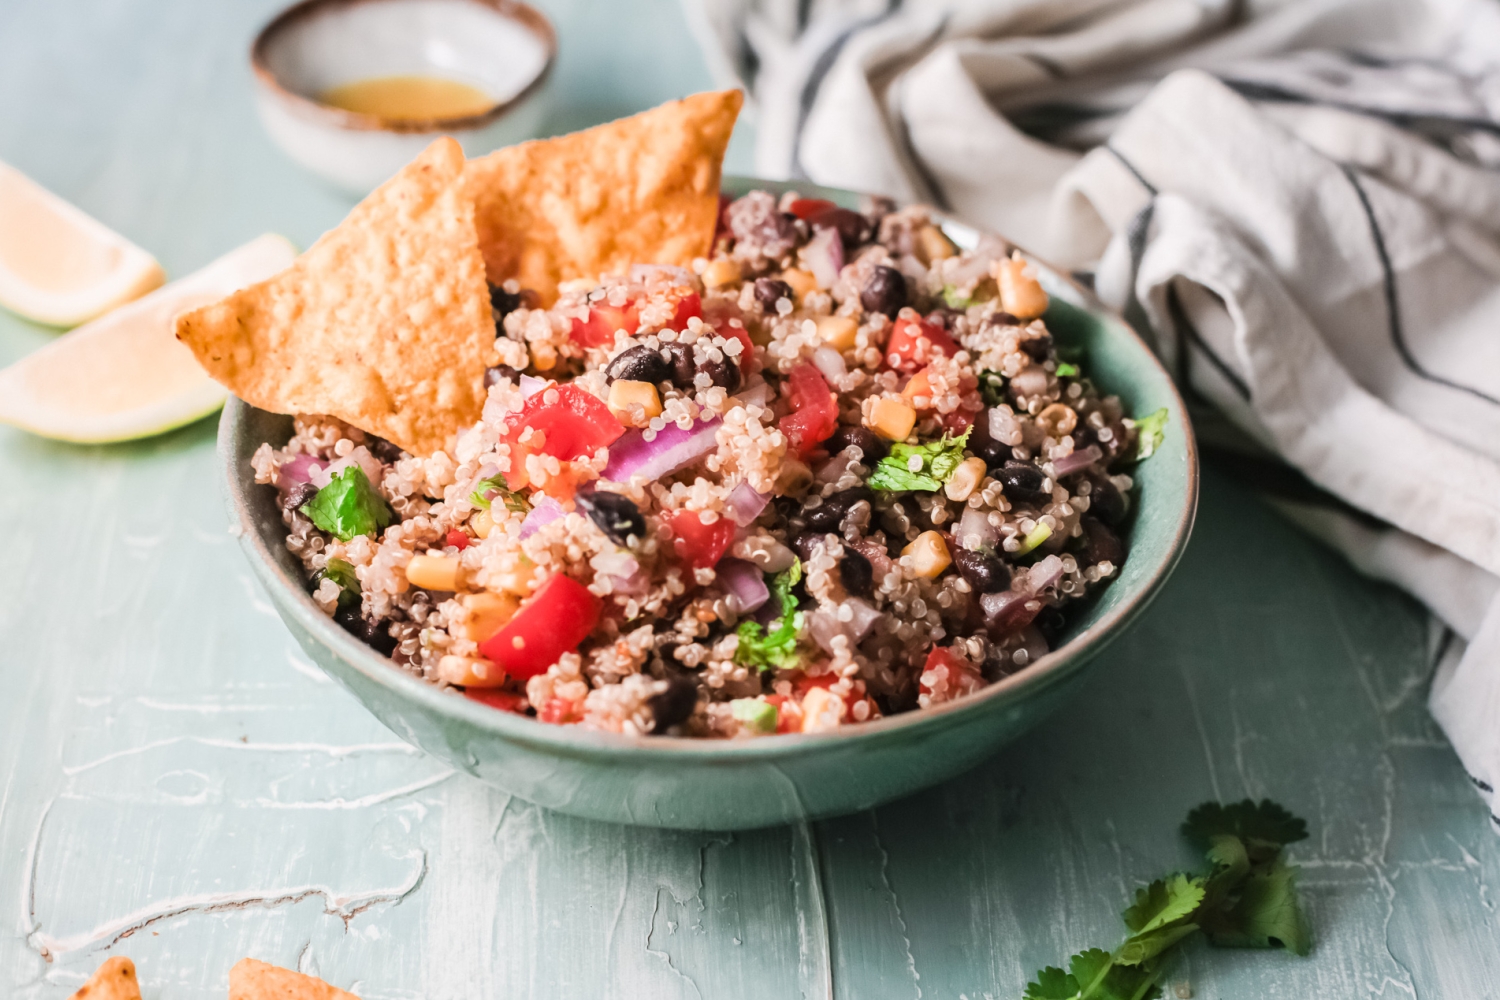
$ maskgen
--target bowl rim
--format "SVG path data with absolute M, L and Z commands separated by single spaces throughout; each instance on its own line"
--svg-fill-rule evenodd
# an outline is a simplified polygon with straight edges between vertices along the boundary
M 533 78 L 521 91 L 477 114 L 419 119 L 389 119 L 377 115 L 337 108 L 297 92 L 284 85 L 270 67 L 267 51 L 277 36 L 325 10 L 349 8 L 389 0 L 300 0 L 275 15 L 257 34 L 250 47 L 250 63 L 256 81 L 270 94 L 279 99 L 299 115 L 322 124 L 352 131 L 420 134 L 475 130 L 489 125 L 525 101 L 541 88 L 552 71 L 557 55 L 557 39 L 555 29 L 546 15 L 523 0 L 464 0 L 519 22 L 541 41 L 545 50 L 544 62 Z
M 1196 517 L 1200 480 L 1198 449 L 1187 408 L 1176 385 L 1160 361 L 1133 326 L 1067 273 L 1005 240 L 1073 290 L 1088 312 L 1111 321 L 1117 334 L 1129 336 L 1159 374 L 1170 395 L 1169 405 L 1184 434 L 1185 483 L 1168 550 L 1135 592 L 1084 632 L 1021 670 L 970 695 L 944 703 L 825 732 L 785 734 L 742 740 L 691 739 L 622 734 L 543 724 L 531 718 L 500 711 L 413 676 L 344 631 L 316 606 L 301 580 L 294 579 L 279 564 L 250 519 L 245 493 L 256 485 L 234 462 L 233 442 L 252 407 L 230 395 L 219 428 L 218 443 L 232 530 L 239 534 L 259 578 L 272 594 L 273 602 L 342 661 L 370 681 L 439 714 L 513 744 L 561 757 L 660 760 L 699 758 L 726 763 L 773 760 L 802 755 L 856 740 L 885 741 L 939 726 L 949 717 L 978 716 L 1062 683 L 1082 669 L 1150 605 L 1183 554 Z M 857 192 L 813 184 L 724 175 L 724 187 L 745 185 L 824 196 L 861 197 Z M 934 209 L 932 219 L 982 234 L 999 235 Z

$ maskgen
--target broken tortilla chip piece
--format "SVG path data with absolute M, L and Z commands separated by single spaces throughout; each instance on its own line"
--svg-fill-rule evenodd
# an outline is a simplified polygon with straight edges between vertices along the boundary
M 472 205 L 463 191 L 464 156 L 456 140 L 442 137 L 363 201 L 280 275 L 177 318 L 176 333 L 214 378 L 250 404 L 273 412 L 332 415 L 422 456 L 442 448 L 460 428 L 479 419 L 485 397 L 482 379 L 496 337 L 482 260 L 475 235 Z
M 106 960 L 80 989 L 73 994 L 70 1000 L 141 1000 L 134 964 L 128 957 L 115 956 Z
M 360 1000 L 355 995 L 334 987 L 320 979 L 245 957 L 230 970 L 228 1000 Z
M 475 206 L 475 221 L 489 279 L 494 285 L 511 278 L 540 294 L 545 305 L 555 301 L 559 282 L 624 270 L 636 262 L 685 266 L 710 252 L 717 221 L 721 162 L 743 100 L 740 90 L 696 94 L 634 116 L 561 137 L 522 143 L 470 161 L 464 175 Z

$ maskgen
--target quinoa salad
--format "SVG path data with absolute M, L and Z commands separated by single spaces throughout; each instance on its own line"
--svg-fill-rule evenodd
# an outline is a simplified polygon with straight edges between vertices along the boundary
M 724 738 L 831 730 L 964 697 L 1032 664 L 1057 642 L 1071 605 L 1108 583 L 1122 567 L 1133 483 L 1126 470 L 1153 447 L 1165 412 L 1135 419 L 1090 382 L 1085 360 L 1059 347 L 1041 317 L 1049 303 L 1030 266 L 997 237 L 960 252 L 924 210 L 871 201 L 861 213 L 817 199 L 755 191 L 722 204 L 712 255 L 683 268 L 644 264 L 594 280 L 563 282 L 551 307 L 513 281 L 489 289 L 497 330 L 481 419 L 425 459 L 337 419 L 303 414 L 284 448 L 262 445 L 252 460 L 256 482 L 278 491 L 290 551 L 303 562 L 316 606 L 404 671 L 502 711 L 619 733 Z

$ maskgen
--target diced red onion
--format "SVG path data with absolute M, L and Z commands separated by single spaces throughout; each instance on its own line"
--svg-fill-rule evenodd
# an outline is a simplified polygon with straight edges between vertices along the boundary
M 844 263 L 844 258 L 841 237 L 835 228 L 829 227 L 818 230 L 816 234 L 803 249 L 800 254 L 821 289 L 830 289 L 837 280 Z
M 1012 378 L 1011 385 L 1015 392 L 1019 395 L 1028 397 L 1040 395 L 1046 391 L 1048 383 L 1048 374 L 1046 370 L 1034 364 L 1028 366 Z
M 528 537 L 544 526 L 565 516 L 565 512 L 555 500 L 545 495 L 535 503 L 523 521 L 520 532 L 520 537 L 524 538 Z
M 311 481 L 311 475 L 314 470 L 322 470 L 325 464 L 313 455 L 303 453 L 296 455 L 282 464 L 278 470 L 277 487 L 284 493 L 289 493 L 294 487 Z
M 812 356 L 812 362 L 826 380 L 832 383 L 847 374 L 847 367 L 841 354 L 836 350 L 826 345 L 817 349 Z
M 1041 601 L 1028 591 L 1015 589 L 981 595 L 980 602 L 987 627 L 1001 634 L 1007 634 L 1030 624 L 1042 607 Z
M 625 482 L 635 475 L 642 475 L 648 480 L 659 480 L 691 464 L 715 449 L 719 417 L 697 422 L 688 430 L 683 430 L 675 424 L 669 424 L 655 434 L 653 440 L 647 442 L 639 429 L 629 431 L 609 446 L 609 459 L 602 478 L 616 482 Z
M 809 633 L 821 648 L 830 653 L 834 653 L 834 639 L 841 635 L 847 637 L 851 646 L 855 646 L 867 636 L 881 615 L 877 610 L 859 598 L 850 598 L 841 605 L 850 609 L 853 615 L 849 621 L 842 621 L 836 613 L 825 609 L 820 609 L 808 615 Z
M 854 456 L 851 448 L 846 448 L 828 460 L 818 471 L 815 476 L 816 481 L 823 483 L 835 483 L 848 472 L 851 466 L 858 461 Z
M 1097 445 L 1091 445 L 1081 450 L 1076 450 L 1068 456 L 1053 461 L 1056 477 L 1061 478 L 1072 474 L 1085 468 L 1102 459 L 1104 453 Z
M 765 407 L 769 400 L 771 391 L 770 385 L 762 380 L 743 390 L 736 397 L 743 405 L 748 406 L 752 405 Z
M 741 528 L 752 524 L 769 502 L 769 496 L 758 492 L 746 482 L 742 481 L 729 494 L 726 501 L 728 517 Z
M 1056 555 L 1049 555 L 1032 566 L 1027 573 L 1026 586 L 1030 593 L 1036 594 L 1057 583 L 1063 575 L 1063 564 L 1061 558 Z
M 981 546 L 995 547 L 999 540 L 999 530 L 989 522 L 988 511 L 966 507 L 960 520 L 956 536 L 960 544 L 965 548 L 971 549 Z
M 756 610 L 766 603 L 770 596 L 761 569 L 748 561 L 732 558 L 722 558 L 715 568 L 716 576 L 728 595 L 735 600 L 740 614 L 747 614 Z
M 691 272 L 683 268 L 669 265 L 636 263 L 632 265 L 629 274 L 629 279 L 634 282 L 647 282 L 657 277 L 665 277 L 683 285 L 691 285 L 694 277 Z
M 527 375 L 520 375 L 519 385 L 523 398 L 529 398 L 534 395 L 545 390 L 552 382 L 549 380 Z
M 877 542 L 867 539 L 861 539 L 848 545 L 867 558 L 871 563 L 875 581 L 880 582 L 893 570 L 894 564 L 884 546 Z
M 1014 447 L 1022 444 L 1022 430 L 1019 422 L 1015 415 L 997 406 L 988 409 L 988 427 L 991 438 L 1004 444 Z

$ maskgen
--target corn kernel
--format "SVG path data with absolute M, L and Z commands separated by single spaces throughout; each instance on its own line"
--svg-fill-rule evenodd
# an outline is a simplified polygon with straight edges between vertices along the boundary
M 661 414 L 662 408 L 657 388 L 649 382 L 618 379 L 610 385 L 608 408 L 621 423 L 628 426 L 645 427 L 652 418 Z
M 815 732 L 836 729 L 842 720 L 847 709 L 843 699 L 820 687 L 809 690 L 802 700 L 801 704 L 803 716 L 801 726 L 802 732 Z
M 987 466 L 981 458 L 971 457 L 964 460 L 950 476 L 944 487 L 944 491 L 948 498 L 956 502 L 964 502 L 982 482 L 987 472 Z
M 929 264 L 935 261 L 955 256 L 958 251 L 937 226 L 929 224 L 917 231 L 917 254 L 924 264 Z
M 1077 425 L 1077 414 L 1072 408 L 1058 401 L 1046 407 L 1036 416 L 1036 422 L 1048 437 L 1059 438 L 1071 434 Z
M 912 572 L 917 576 L 928 579 L 933 579 L 940 575 L 951 563 L 951 556 L 941 534 L 933 529 L 922 533 L 902 550 L 902 555 L 912 557 Z
M 780 278 L 790 286 L 799 302 L 808 294 L 818 289 L 817 281 L 810 272 L 794 268 L 790 268 L 781 273 Z
M 711 289 L 725 286 L 737 281 L 741 277 L 739 265 L 733 260 L 728 258 L 719 258 L 712 261 L 705 270 L 702 276 L 705 286 Z
M 485 641 L 495 634 L 512 618 L 519 607 L 519 600 L 511 593 L 500 594 L 484 592 L 465 596 L 460 600 L 468 612 L 468 618 L 453 630 L 458 636 L 477 643 Z
M 469 526 L 475 533 L 478 538 L 483 539 L 488 537 L 495 527 L 493 516 L 489 510 L 479 510 L 470 516 Z
M 437 678 L 449 684 L 481 688 L 490 688 L 502 686 L 506 679 L 506 673 L 502 668 L 487 659 L 476 657 L 463 657 L 449 654 L 440 658 L 437 667 Z
M 458 557 L 421 555 L 417 555 L 412 557 L 406 568 L 406 578 L 411 585 L 423 589 L 441 591 L 456 591 L 458 587 L 458 578 L 460 566 Z
M 866 423 L 876 434 L 890 441 L 902 441 L 910 434 L 916 419 L 916 412 L 911 406 L 901 400 L 889 397 L 881 397 L 874 402 Z
M 831 315 L 818 318 L 816 322 L 818 334 L 829 347 L 841 352 L 848 351 L 855 346 L 859 323 L 851 316 Z
M 1034 276 L 1028 263 L 1017 255 L 995 263 L 995 277 L 999 288 L 1001 309 L 1020 319 L 1029 320 L 1041 316 L 1047 309 L 1049 298 Z
M 521 596 L 529 595 L 537 570 L 536 565 L 528 559 L 523 556 L 517 562 L 514 568 L 498 575 L 494 580 L 494 584 L 500 587 L 504 592 Z
M 932 398 L 932 389 L 926 368 L 913 376 L 901 393 L 903 398 L 916 409 L 931 409 L 933 405 Z M 917 403 L 919 397 L 924 401 Z

